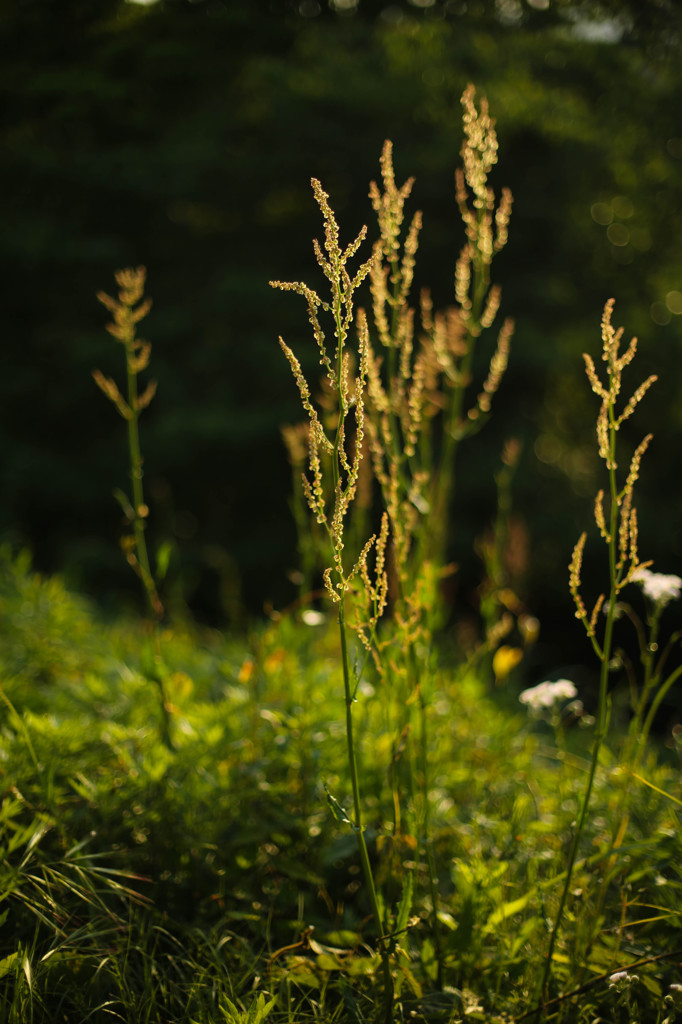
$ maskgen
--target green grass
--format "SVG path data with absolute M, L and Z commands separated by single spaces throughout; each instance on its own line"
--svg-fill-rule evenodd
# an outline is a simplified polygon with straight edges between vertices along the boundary
M 158 731 L 158 699 L 142 671 L 145 629 L 138 621 L 105 622 L 58 581 L 32 575 L 26 558 L 4 553 L 0 567 L 0 669 L 2 673 L 0 857 L 0 1021 L 139 1022 L 372 1021 L 380 1014 L 381 971 L 355 837 L 330 812 L 324 785 L 346 810 L 351 807 L 351 786 L 345 770 L 344 702 L 338 691 L 338 637 L 334 622 L 310 627 L 286 617 L 237 640 L 187 627 L 166 628 L 163 639 L 176 750 L 171 752 Z M 589 765 L 591 729 L 566 728 L 561 750 L 549 725 L 526 717 L 517 700 L 521 680 L 490 690 L 472 674 L 462 678 L 445 662 L 433 669 L 430 715 L 431 827 L 440 901 L 437 937 L 433 932 L 427 867 L 409 835 L 393 836 L 387 821 L 394 736 L 386 716 L 391 697 L 360 686 L 356 716 L 363 762 L 366 838 L 381 899 L 397 906 L 408 876 L 414 896 L 405 929 L 391 941 L 396 1021 L 528 1020 L 563 882 L 570 842 Z M 582 987 L 583 991 L 545 1009 L 545 1020 L 673 1022 L 682 955 L 682 850 L 679 764 L 647 756 L 639 780 L 630 780 L 627 836 L 612 853 L 612 833 L 624 785 L 614 734 L 603 747 L 554 957 L 552 998 Z M 441 990 L 436 983 L 435 938 L 446 964 Z M 609 975 L 646 959 L 623 980 L 609 983 Z

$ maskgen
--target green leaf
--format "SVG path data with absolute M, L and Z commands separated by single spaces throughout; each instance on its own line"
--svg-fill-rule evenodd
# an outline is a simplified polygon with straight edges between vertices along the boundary
M 493 929 L 503 921 L 524 909 L 529 901 L 531 893 L 529 892 L 519 898 L 504 904 L 492 913 L 489 917 L 486 928 Z
M 33 985 L 33 974 L 30 962 L 28 956 L 24 955 L 23 959 L 22 964 L 23 971 L 30 991 L 32 991 Z
M 437 920 L 451 931 L 457 931 L 457 923 L 451 913 L 449 913 L 440 909 L 437 915 Z
M 407 873 L 396 915 L 396 921 L 395 928 L 396 932 L 400 933 L 406 928 L 408 923 L 413 900 L 414 878 L 414 870 Z
M 519 952 L 535 931 L 541 932 L 543 927 L 543 923 L 540 917 L 536 916 L 528 919 L 524 922 L 518 930 L 515 930 L 514 939 L 510 948 L 510 957 L 513 959 Z
M 682 807 L 682 800 L 678 799 L 671 794 L 661 789 L 650 782 L 642 776 L 631 770 L 631 775 L 640 782 L 662 796 Z
M 174 550 L 174 545 L 169 541 L 165 541 L 159 547 L 156 556 L 156 579 L 157 583 L 162 581 L 166 577 L 172 555 Z
M 355 828 L 354 824 L 347 814 L 343 807 L 329 791 L 327 785 L 324 783 L 324 788 L 326 795 L 328 804 L 335 819 L 340 822 Z
M 436 980 L 438 969 L 438 965 L 433 944 L 427 936 L 422 943 L 420 951 L 420 958 L 423 970 L 432 981 Z
M 328 953 L 321 953 L 316 958 L 316 964 L 319 969 L 325 971 L 337 971 L 342 969 L 342 965 L 338 958 Z
M 247 1024 L 259 1024 L 266 1019 L 276 1002 L 275 998 L 270 999 L 266 1004 L 264 995 L 262 992 L 258 997 L 257 1002 L 252 1004 L 249 1010 L 247 1018 Z
M 458 921 L 457 929 L 453 937 L 453 946 L 457 949 L 464 949 L 469 946 L 473 932 L 475 920 L 474 907 L 474 901 L 471 896 L 467 896 L 464 900 Z
M 131 502 L 127 495 L 119 487 L 113 490 L 113 496 L 120 506 L 127 520 L 131 523 L 135 520 L 136 516 Z
M 20 955 L 19 951 L 15 951 L 15 952 L 0 960 L 0 978 L 5 977 L 12 968 L 15 962 Z
M 29 860 L 33 850 L 49 830 L 51 826 L 46 823 L 41 823 L 35 830 L 28 843 L 20 867 L 23 868 Z

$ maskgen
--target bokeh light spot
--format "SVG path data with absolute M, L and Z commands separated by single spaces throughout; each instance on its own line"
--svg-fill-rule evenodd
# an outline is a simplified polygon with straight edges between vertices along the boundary
M 671 320 L 671 314 L 666 305 L 663 302 L 657 301 L 650 306 L 650 315 L 652 320 L 657 324 L 663 326 L 667 325 Z
M 667 293 L 665 303 L 670 312 L 675 315 L 682 315 L 682 291 L 673 290 Z
M 615 196 L 612 201 L 612 208 L 616 216 L 623 219 L 627 219 L 633 216 L 635 209 L 634 205 L 630 199 L 624 196 Z
M 613 212 L 610 204 L 603 202 L 597 202 L 592 205 L 590 212 L 593 220 L 597 223 L 604 226 L 611 224 L 613 217 Z
M 630 232 L 623 224 L 617 223 L 611 223 L 607 229 L 607 236 L 610 242 L 616 246 L 623 246 L 627 245 L 630 239 Z

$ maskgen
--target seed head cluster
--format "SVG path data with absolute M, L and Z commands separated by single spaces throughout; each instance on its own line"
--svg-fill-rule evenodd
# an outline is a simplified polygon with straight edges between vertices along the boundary
M 643 563 L 639 561 L 637 512 L 634 503 L 634 488 L 639 477 L 642 458 L 652 439 L 652 434 L 647 434 L 635 449 L 624 485 L 619 491 L 616 479 L 617 462 L 616 452 L 618 432 L 623 422 L 630 417 L 657 377 L 651 374 L 635 390 L 621 412 L 617 412 L 617 404 L 622 388 L 622 372 L 633 360 L 637 350 L 637 339 L 633 337 L 625 351 L 620 351 L 623 329 L 612 326 L 614 300 L 610 298 L 605 305 L 601 323 L 602 357 L 606 371 L 606 381 L 601 381 L 590 354 L 584 354 L 585 369 L 591 388 L 602 399 L 597 419 L 597 446 L 600 457 L 604 460 L 610 481 L 608 519 L 605 509 L 605 491 L 600 489 L 595 499 L 594 518 L 601 536 L 613 551 L 613 595 L 617 593 L 633 580 L 644 578 L 649 562 Z M 589 618 L 580 591 L 582 561 L 586 538 L 584 533 L 575 546 L 569 568 L 569 585 L 576 609 L 576 617 L 582 620 L 588 634 L 594 643 L 598 615 L 606 599 L 604 594 L 600 595 Z
M 298 359 L 281 337 L 280 344 L 289 363 L 308 419 L 307 434 L 307 473 L 302 474 L 303 493 L 316 522 L 325 528 L 331 544 L 332 562 L 323 573 L 324 586 L 333 602 L 339 603 L 352 586 L 356 577 L 366 578 L 368 554 L 377 542 L 376 535 L 371 536 L 349 569 L 344 555 L 346 519 L 357 490 L 364 447 L 365 425 L 365 395 L 370 366 L 368 325 L 364 312 L 359 310 L 356 318 L 354 310 L 354 293 L 371 271 L 378 257 L 377 252 L 351 275 L 348 266 L 366 237 L 366 228 L 343 250 L 339 244 L 340 231 L 326 193 L 317 179 L 312 179 L 312 189 L 324 220 L 324 242 L 314 241 L 315 256 L 330 286 L 330 300 L 324 300 L 303 282 L 271 282 L 273 287 L 296 292 L 306 298 L 309 316 L 329 392 L 336 395 L 334 422 L 330 437 L 312 399 L 311 391 Z M 329 348 L 319 312 L 331 318 L 335 342 L 333 352 Z M 300 445 L 304 433 L 288 434 L 290 450 L 300 462 Z M 357 356 L 352 358 L 349 346 L 354 325 Z M 384 565 L 386 541 L 384 537 L 382 549 L 377 551 L 376 560 Z
M 136 338 L 136 325 L 148 314 L 152 304 L 151 299 L 143 299 L 146 271 L 144 267 L 125 269 L 117 272 L 115 278 L 119 288 L 118 299 L 113 298 L 103 292 L 97 293 L 97 299 L 113 314 L 113 320 L 105 329 L 124 345 L 128 373 L 135 377 L 148 366 L 152 345 L 147 341 Z M 121 394 L 114 380 L 105 376 L 100 370 L 94 370 L 92 376 L 98 386 L 114 405 L 125 420 L 132 420 L 134 416 L 149 405 L 156 392 L 157 384 L 155 380 L 149 382 L 142 394 L 128 395 L 128 402 Z
M 497 139 L 485 98 L 477 108 L 473 85 L 461 97 L 464 114 L 463 168 L 456 178 L 456 195 L 467 238 L 455 268 L 455 307 L 435 312 L 429 292 L 423 289 L 416 309 L 410 300 L 422 221 L 421 212 L 405 216 L 415 180 L 397 184 L 391 142 L 385 141 L 380 158 L 380 179 L 370 184 L 369 195 L 379 228 L 371 256 L 354 272 L 350 268 L 367 234 L 365 227 L 345 249 L 329 197 L 318 180 L 312 179 L 313 192 L 323 218 L 324 238 L 313 243 L 316 259 L 329 285 L 329 297 L 323 297 L 303 282 L 272 282 L 274 287 L 298 293 L 306 300 L 309 318 L 325 377 L 320 401 L 315 400 L 298 359 L 282 338 L 279 342 L 291 368 L 307 418 L 306 428 L 285 435 L 293 468 L 302 473 L 300 488 L 311 514 L 331 542 L 332 557 L 322 576 L 328 595 L 337 605 L 352 588 L 363 612 L 355 627 L 366 646 L 390 596 L 403 647 L 420 632 L 433 604 L 444 554 L 456 445 L 484 424 L 507 367 L 513 324 L 508 318 L 501 326 L 485 379 L 472 394 L 474 348 L 483 331 L 493 327 L 500 305 L 500 288 L 490 284 L 491 259 L 506 243 L 512 195 L 505 189 L 498 205 L 487 177 L 497 158 Z M 370 522 L 372 500 L 381 494 L 381 529 L 364 543 L 354 528 L 356 521 Z M 371 299 L 369 314 L 354 305 L 357 289 L 368 276 Z M 332 324 L 334 343 L 330 346 L 328 322 Z M 368 566 L 373 551 L 374 571 Z

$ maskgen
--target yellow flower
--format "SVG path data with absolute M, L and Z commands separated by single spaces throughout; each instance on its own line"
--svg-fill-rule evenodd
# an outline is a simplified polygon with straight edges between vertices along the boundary
M 504 680 L 519 663 L 523 656 L 522 650 L 518 648 L 502 645 L 497 650 L 494 655 L 492 665 L 495 678 L 498 683 Z

